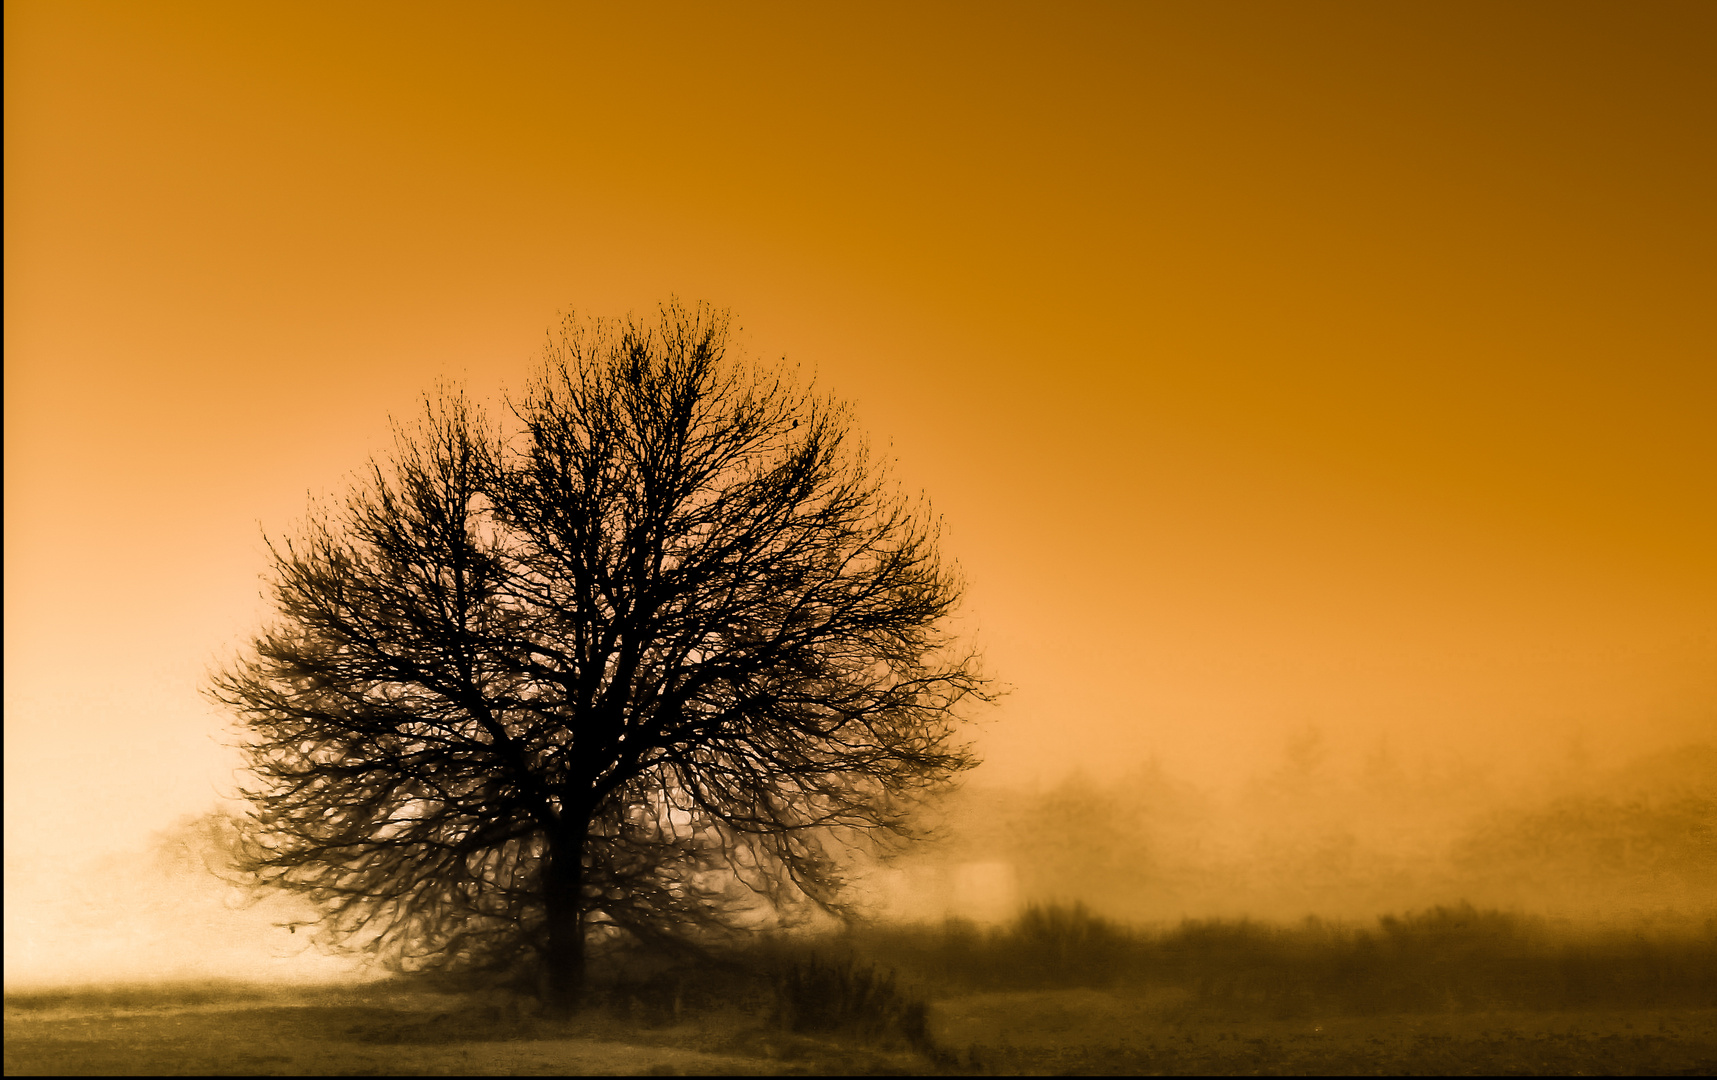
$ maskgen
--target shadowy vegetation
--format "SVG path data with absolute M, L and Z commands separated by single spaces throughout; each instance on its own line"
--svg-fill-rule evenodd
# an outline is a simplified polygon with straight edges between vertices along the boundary
M 347 1033 L 360 1041 L 425 1043 L 566 1038 L 569 1034 L 618 1038 L 628 1033 L 711 1024 L 728 1028 L 747 1046 L 769 1031 L 880 1049 L 932 1051 L 927 997 L 898 985 L 893 971 L 859 957 L 839 941 L 771 934 L 726 953 L 680 954 L 672 959 L 634 954 L 634 965 L 608 967 L 589 991 L 584 1011 L 569 1017 L 544 1007 L 530 988 L 458 973 L 417 973 L 374 984 L 376 1000 L 411 1004 L 417 1010 L 370 1016 Z
M 814 955 L 788 963 L 776 971 L 773 1022 L 788 1031 L 807 1033 L 838 1033 L 854 1035 L 867 1041 L 893 1043 L 898 1037 L 917 1050 L 931 1050 L 927 1002 L 897 988 L 894 973 L 884 973 L 873 964 L 864 964 L 849 956 L 833 958 Z
M 1648 931 L 1592 930 L 1460 905 L 1381 919 L 1369 926 L 1203 921 L 1167 928 L 1131 928 L 1075 907 L 1030 908 L 1007 926 L 872 927 L 840 933 L 760 935 L 725 953 L 645 959 L 605 971 L 585 1008 L 570 1018 L 544 1006 L 528 988 L 441 974 L 336 986 L 270 987 L 207 983 L 50 990 L 7 994 L 7 1072 L 393 1072 L 810 1074 L 937 1072 L 1072 1073 L 1231 1073 L 1586 1072 L 1709 1073 L 1717 1060 L 1717 922 Z
M 1717 1007 L 1717 922 L 1670 931 L 1579 929 L 1521 915 L 1457 906 L 1380 919 L 1374 929 L 1311 920 L 1288 926 L 1242 921 L 1188 921 L 1173 929 L 1132 930 L 1076 907 L 1030 908 L 1009 926 L 984 931 L 960 921 L 933 928 L 871 931 L 864 940 L 867 952 L 944 991 L 1019 990 L 1080 987 L 1120 990 L 1170 989 L 1182 992 L 1189 1007 L 1287 1016 L 1315 1010 L 1348 1015 L 1449 1010 L 1688 1006 Z

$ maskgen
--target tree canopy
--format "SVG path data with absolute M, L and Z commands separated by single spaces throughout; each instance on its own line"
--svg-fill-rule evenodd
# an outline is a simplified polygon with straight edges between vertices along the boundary
M 797 384 L 789 372 L 733 359 L 726 314 L 668 304 L 655 321 L 564 321 L 526 387 L 495 424 L 461 390 L 428 397 L 420 421 L 397 427 L 394 453 L 371 463 L 341 503 L 315 510 L 295 536 L 271 543 L 274 622 L 212 680 L 210 693 L 236 714 L 248 757 L 253 824 L 245 865 L 259 883 L 304 892 L 321 908 L 323 939 L 408 968 L 538 965 L 552 994 L 567 1000 L 583 984 L 587 947 L 607 941 L 679 941 L 818 908 L 840 911 L 846 854 L 910 835 L 913 804 L 974 762 L 958 735 L 960 705 L 989 693 L 977 661 L 948 632 L 962 583 L 938 550 L 936 523 L 922 501 L 903 496 L 855 435 L 847 407 Z

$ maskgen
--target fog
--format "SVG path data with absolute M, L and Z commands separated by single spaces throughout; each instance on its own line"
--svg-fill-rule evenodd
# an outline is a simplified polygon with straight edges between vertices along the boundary
M 1449 755 L 1402 756 L 1381 741 L 1354 754 L 1307 726 L 1278 746 L 1273 766 L 1243 775 L 1225 789 L 1200 786 L 1149 759 L 1106 780 L 1075 770 L 1052 782 L 1001 785 L 980 769 L 924 818 L 929 838 L 861 876 L 853 889 L 869 919 L 897 924 L 1006 923 L 1030 905 L 1082 905 L 1095 914 L 1142 927 L 1218 918 L 1289 922 L 1311 917 L 1363 926 L 1382 916 L 1462 903 L 1555 918 L 1563 922 L 1675 929 L 1717 918 L 1717 746 L 1698 742 L 1609 765 L 1594 763 L 1575 742 L 1557 759 L 1522 777 Z M 314 914 L 291 897 L 252 898 L 223 879 L 231 836 L 231 805 L 188 816 L 138 850 L 52 864 L 6 860 L 5 977 L 7 987 L 206 978 L 295 982 L 363 978 L 376 974 L 355 958 L 324 955 L 290 924 Z
M 158 833 L 148 848 L 54 861 L 6 855 L 6 883 L 4 976 L 6 988 L 71 984 L 223 979 L 269 982 L 310 982 L 364 977 L 363 967 L 350 958 L 326 956 L 311 945 L 308 936 L 281 925 L 309 914 L 297 900 L 282 896 L 254 900 L 221 878 L 226 865 L 223 835 L 230 819 L 213 810 Z
M 1145 924 L 1216 918 L 1286 921 L 1309 917 L 1362 922 L 1387 914 L 1462 902 L 1583 922 L 1681 921 L 1717 915 L 1717 747 L 1693 743 L 1605 767 L 1595 764 L 1574 744 L 1564 758 L 1522 777 L 1452 756 L 1403 758 L 1381 741 L 1344 769 L 1320 730 L 1308 727 L 1285 741 L 1276 764 L 1223 791 L 1200 787 L 1151 760 L 1107 782 L 1077 770 L 1050 784 L 999 787 L 977 779 L 946 806 L 939 839 L 877 878 L 878 906 L 895 918 L 1005 920 L 1027 904 L 1079 904 L 1110 918 Z

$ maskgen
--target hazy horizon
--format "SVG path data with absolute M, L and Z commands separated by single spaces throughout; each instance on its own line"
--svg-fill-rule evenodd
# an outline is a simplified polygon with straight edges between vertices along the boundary
M 972 788 L 1047 793 L 1075 774 L 1089 791 L 1116 793 L 1150 764 L 1188 792 L 1179 848 L 1160 838 L 1161 872 L 1209 882 L 1249 872 L 1259 813 L 1246 802 L 1315 731 L 1325 775 L 1358 778 L 1378 753 L 1430 777 L 1484 778 L 1472 812 L 1546 806 L 1557 770 L 1609 775 L 1632 761 L 1717 742 L 1717 146 L 1717 8 L 1710 4 L 1134 5 L 628 9 L 528 4 L 482 14 L 451 5 L 114 5 L 67 0 L 6 5 L 5 812 L 7 939 L 82 932 L 108 956 L 132 944 L 95 866 L 139 866 L 158 837 L 235 790 L 229 723 L 199 689 L 266 622 L 264 537 L 291 536 L 310 499 L 335 498 L 440 379 L 493 406 L 524 379 L 558 313 L 648 314 L 671 296 L 732 310 L 746 358 L 794 364 L 841 400 L 907 492 L 926 494 L 968 585 L 958 625 L 1009 694 L 970 716 L 979 757 Z M 1469 825 L 1434 782 L 1411 789 L 1445 848 Z M 239 964 L 256 927 L 208 908 L 201 922 Z M 1399 877 L 1363 896 L 1440 902 L 1450 881 Z M 162 925 L 211 897 L 158 882 Z M 1376 866 L 1394 841 L 1354 834 L 1348 866 Z M 151 937 L 125 969 L 170 963 L 174 945 Z
M 1045 783 L 993 784 L 978 770 L 925 820 L 931 838 L 855 879 L 853 891 L 867 920 L 935 926 L 953 918 L 984 927 L 1008 924 L 1029 906 L 1077 906 L 1126 925 L 1153 927 L 1193 920 L 1254 920 L 1288 924 L 1307 918 L 1362 928 L 1389 917 L 1469 904 L 1580 927 L 1627 926 L 1673 933 L 1698 928 L 1717 916 L 1717 861 L 1688 830 L 1717 808 L 1717 744 L 1693 744 L 1605 767 L 1576 752 L 1520 782 L 1500 783 L 1494 773 L 1447 758 L 1402 758 L 1376 747 L 1360 768 L 1345 768 L 1312 728 L 1285 745 L 1270 769 L 1245 775 L 1232 791 L 1200 787 L 1155 761 L 1142 761 L 1108 784 L 1078 770 Z M 357 957 L 329 956 L 286 924 L 313 914 L 303 903 L 280 896 L 256 898 L 221 880 L 223 849 L 207 824 L 242 808 L 229 802 L 187 815 L 133 850 L 70 859 L 51 869 L 8 855 L 5 980 L 10 989 L 87 983 L 201 979 L 298 983 L 382 977 L 388 972 Z

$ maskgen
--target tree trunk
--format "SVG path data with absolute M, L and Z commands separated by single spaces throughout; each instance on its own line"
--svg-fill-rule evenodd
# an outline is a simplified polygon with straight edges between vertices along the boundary
M 551 839 L 543 880 L 547 927 L 547 937 L 543 986 L 544 1006 L 563 1015 L 570 1015 L 583 1005 L 586 988 L 586 943 L 583 920 L 584 846 L 588 831 L 587 825 L 563 823 Z

